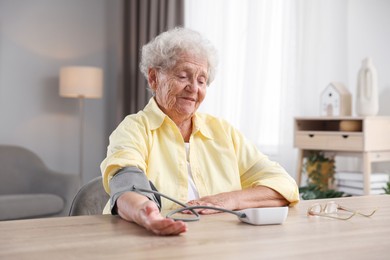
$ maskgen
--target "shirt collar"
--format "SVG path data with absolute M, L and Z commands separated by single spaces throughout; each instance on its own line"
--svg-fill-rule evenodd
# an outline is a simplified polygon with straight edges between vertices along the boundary
M 205 137 L 209 139 L 213 139 L 211 134 L 209 128 L 206 123 L 202 118 L 199 113 L 195 113 L 194 117 L 193 118 L 193 132 L 194 134 L 198 132 L 199 132 Z
M 151 130 L 154 130 L 160 127 L 168 116 L 160 109 L 157 103 L 154 98 L 155 97 L 152 97 L 144 109 L 144 111 L 148 116 Z M 213 139 L 208 128 L 208 127 L 202 118 L 198 113 L 195 113 L 194 117 L 193 118 L 193 134 L 199 132 L 205 137 L 209 139 Z
M 149 101 L 147 105 L 145 107 L 143 111 L 148 115 L 150 124 L 151 130 L 154 130 L 160 127 L 164 121 L 167 116 L 158 106 L 156 101 L 155 100 L 153 96 Z

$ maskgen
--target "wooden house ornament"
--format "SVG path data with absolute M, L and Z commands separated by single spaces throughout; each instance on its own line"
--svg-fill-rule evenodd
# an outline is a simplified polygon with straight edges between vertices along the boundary
M 320 109 L 320 116 L 351 116 L 352 106 L 352 99 L 351 94 L 347 88 L 341 83 L 337 82 L 332 82 L 328 84 L 328 85 L 321 94 Z

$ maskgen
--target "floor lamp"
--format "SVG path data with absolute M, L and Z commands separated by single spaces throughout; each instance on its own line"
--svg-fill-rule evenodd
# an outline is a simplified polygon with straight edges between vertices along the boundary
M 61 97 L 74 98 L 78 98 L 79 100 L 80 126 L 79 124 L 80 129 L 79 150 L 80 154 L 79 163 L 79 175 L 80 185 L 84 184 L 83 183 L 83 149 L 84 123 L 85 125 L 84 116 L 84 98 L 93 98 L 97 99 L 102 97 L 103 83 L 103 74 L 102 69 L 94 67 L 76 66 L 70 66 L 61 68 L 60 73 L 60 84 L 59 93 Z

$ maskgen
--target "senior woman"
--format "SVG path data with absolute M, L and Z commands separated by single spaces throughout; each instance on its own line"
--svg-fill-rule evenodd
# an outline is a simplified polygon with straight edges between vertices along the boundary
M 131 191 L 135 182 L 139 187 L 154 188 L 163 193 L 191 205 L 201 205 L 221 207 L 231 210 L 250 208 L 292 205 L 298 202 L 298 189 L 296 183 L 280 165 L 271 161 L 264 155 L 237 130 L 224 120 L 196 111 L 206 96 L 207 88 L 214 79 L 217 62 L 216 51 L 210 43 L 197 32 L 183 28 L 176 28 L 161 34 L 143 47 L 140 67 L 154 95 L 142 111 L 126 117 L 111 135 L 106 159 L 101 164 L 104 186 L 111 198 L 105 212 L 111 212 L 130 222 L 134 222 L 158 235 L 176 235 L 187 231 L 187 224 L 181 221 L 176 221 L 161 216 L 160 209 L 171 209 L 176 206 L 170 201 L 163 199 L 162 205 L 152 193 L 138 193 Z M 209 214 L 217 212 L 209 209 L 198 210 L 200 214 Z

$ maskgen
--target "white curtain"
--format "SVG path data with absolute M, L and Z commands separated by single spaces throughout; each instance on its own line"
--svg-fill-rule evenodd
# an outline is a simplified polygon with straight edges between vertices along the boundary
M 334 31 L 341 32 L 338 27 L 341 18 L 345 22 L 345 8 L 338 8 L 346 5 L 346 1 L 333 0 L 329 1 L 281 0 L 185 0 L 185 26 L 201 32 L 215 44 L 219 52 L 220 62 L 216 79 L 208 89 L 207 96 L 200 110 L 226 119 L 236 127 L 258 146 L 261 151 L 280 163 L 295 177 L 296 151 L 293 147 L 294 116 L 318 115 L 319 109 L 318 101 L 321 90 L 331 81 L 334 74 L 340 75 L 347 70 L 343 66 L 342 48 L 345 40 L 341 38 L 321 50 L 322 44 L 318 41 L 325 40 L 324 36 L 334 37 Z M 337 56 L 341 62 L 333 63 L 332 58 Z M 334 20 L 328 24 L 328 16 Z M 324 70 L 319 77 L 319 69 Z

